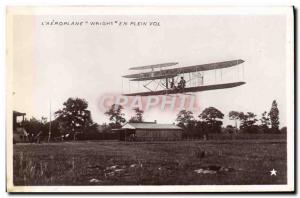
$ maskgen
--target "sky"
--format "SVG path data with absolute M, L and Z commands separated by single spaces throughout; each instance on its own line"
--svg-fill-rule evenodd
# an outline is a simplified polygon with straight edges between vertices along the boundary
M 253 112 L 259 116 L 265 111 L 269 111 L 273 100 L 277 101 L 280 114 L 280 125 L 284 127 L 286 123 L 287 105 L 286 94 L 287 30 L 286 15 L 231 15 L 163 16 L 110 16 L 92 15 L 30 16 L 14 16 L 13 27 L 13 77 L 12 81 L 13 106 L 14 110 L 27 113 L 27 118 L 44 116 L 49 118 L 50 102 L 53 117 L 53 112 L 61 108 L 64 101 L 72 96 L 87 99 L 93 120 L 98 123 L 108 122 L 108 118 L 99 107 L 102 96 L 109 93 L 121 93 L 124 89 L 124 82 L 123 75 L 130 73 L 129 68 L 131 67 L 169 62 L 178 62 L 178 67 L 241 59 L 245 61 L 239 71 L 244 70 L 243 74 L 237 72 L 237 68 L 224 69 L 221 74 L 230 81 L 243 81 L 247 84 L 234 88 L 195 93 L 196 100 L 199 105 L 199 112 L 210 106 L 216 107 L 225 114 L 224 124 L 234 124 L 228 118 L 229 111 L 234 110 L 246 112 Z M 101 25 L 67 26 L 42 25 L 42 22 L 60 21 L 117 22 L 159 22 L 159 26 L 133 26 Z M 156 120 L 160 123 L 174 123 L 178 111 L 162 111 L 158 109 L 153 109 L 144 113 L 145 121 L 151 121 Z M 214 72 L 208 72 L 203 75 L 208 80 L 214 78 Z M 129 110 L 125 109 L 127 119 L 133 114 Z

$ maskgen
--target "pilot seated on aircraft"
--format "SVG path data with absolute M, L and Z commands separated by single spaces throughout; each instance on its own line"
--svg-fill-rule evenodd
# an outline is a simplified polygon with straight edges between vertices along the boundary
M 184 89 L 186 85 L 186 80 L 185 82 L 184 77 L 181 77 L 181 79 L 178 84 L 178 88 L 180 89 Z
M 172 80 L 170 82 L 170 88 L 172 89 L 176 89 L 175 83 L 174 82 L 174 78 L 172 78 Z

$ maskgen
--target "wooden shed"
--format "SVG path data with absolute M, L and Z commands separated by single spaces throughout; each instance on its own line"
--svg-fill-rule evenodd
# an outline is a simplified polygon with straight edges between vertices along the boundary
M 13 143 L 20 142 L 27 142 L 28 140 L 28 134 L 26 130 L 24 129 L 23 125 L 26 113 L 22 113 L 17 111 L 13 111 Z M 22 119 L 18 121 L 17 117 L 22 117 Z
M 170 141 L 181 140 L 182 138 L 182 134 L 183 130 L 179 127 L 174 124 L 159 124 L 155 122 L 143 122 L 141 123 L 128 123 L 123 126 L 119 131 L 120 131 L 120 140 L 126 141 L 134 139 L 134 140 L 139 141 Z

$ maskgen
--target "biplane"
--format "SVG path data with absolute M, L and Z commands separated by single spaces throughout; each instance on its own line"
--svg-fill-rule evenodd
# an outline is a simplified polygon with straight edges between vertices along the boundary
M 198 92 L 211 90 L 231 88 L 243 85 L 246 82 L 240 81 L 223 83 L 205 84 L 204 81 L 205 72 L 212 70 L 221 70 L 232 67 L 242 64 L 244 60 L 239 59 L 229 61 L 205 64 L 190 66 L 171 68 L 170 67 L 179 64 L 176 62 L 172 62 L 160 64 L 128 68 L 131 70 L 143 70 L 143 72 L 125 75 L 122 77 L 129 79 L 129 83 L 132 82 L 142 82 L 143 86 L 146 91 L 139 92 L 127 93 L 122 95 L 129 96 L 143 96 L 160 95 L 183 94 L 194 92 Z M 175 84 L 180 83 L 180 79 L 184 80 L 184 85 L 178 86 Z M 187 75 L 187 79 L 183 79 L 183 75 Z M 151 87 L 150 85 L 155 85 Z

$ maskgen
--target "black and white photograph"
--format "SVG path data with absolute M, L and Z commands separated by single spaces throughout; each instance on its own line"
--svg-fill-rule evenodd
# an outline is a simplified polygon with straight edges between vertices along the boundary
M 8 6 L 6 14 L 7 28 L 6 47 L 6 92 L 7 192 L 276 192 L 294 192 L 294 7 L 190 7 L 162 6 L 142 7 L 60 6 L 36 7 Z

